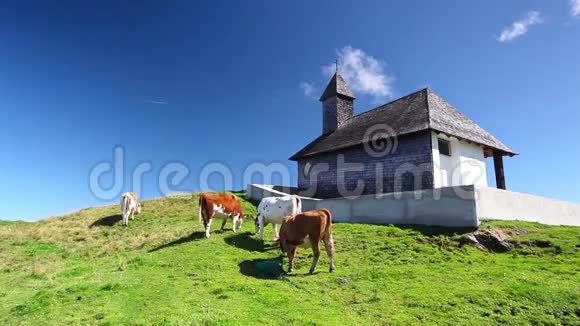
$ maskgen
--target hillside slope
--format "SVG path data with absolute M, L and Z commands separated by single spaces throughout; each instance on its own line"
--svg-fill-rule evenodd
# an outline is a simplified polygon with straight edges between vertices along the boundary
M 335 224 L 334 231 L 336 246 L 336 273 L 328 274 L 328 260 L 323 251 L 317 274 L 306 276 L 311 259 L 309 250 L 299 250 L 295 273 L 278 278 L 261 273 L 257 263 L 280 257 L 279 250 L 268 240 L 264 246 L 255 239 L 253 221 L 247 221 L 241 231 L 234 235 L 229 222 L 226 233 L 217 232 L 220 223 L 214 223 L 211 239 L 205 239 L 197 219 L 196 195 L 183 195 L 146 201 L 144 211 L 127 228 L 121 227 L 118 206 L 85 209 L 69 215 L 51 218 L 34 223 L 0 222 L 0 325 L 30 324 L 170 324 L 179 325 L 202 324 L 325 324 L 344 325 L 440 323 L 485 325 L 493 323 L 576 325 L 580 323 L 580 228 L 547 226 L 520 222 L 495 222 L 482 227 L 500 227 L 517 235 L 511 239 L 520 248 L 505 254 L 484 253 L 473 247 L 459 247 L 457 235 L 469 231 L 437 228 Z M 243 202 L 247 211 L 252 213 L 256 210 L 251 203 Z M 274 235 L 268 226 L 266 240 Z

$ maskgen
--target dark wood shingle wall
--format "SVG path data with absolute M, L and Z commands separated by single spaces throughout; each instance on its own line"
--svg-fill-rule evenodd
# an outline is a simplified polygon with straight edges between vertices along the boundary
M 311 157 L 300 159 L 298 165 L 299 187 L 303 189 L 310 189 L 312 192 L 305 194 L 318 198 L 326 198 L 341 197 L 345 195 L 384 193 L 433 188 L 433 168 L 431 144 L 431 136 L 429 130 L 404 136 L 398 138 L 396 151 L 380 157 L 374 157 L 368 154 L 364 146 L 352 147 L 333 152 Z M 347 167 L 353 163 L 362 163 L 363 170 L 354 172 L 344 172 L 344 180 L 339 180 L 338 174 L 339 162 L 342 158 Z M 359 179 L 365 183 L 361 193 L 355 192 Z M 317 173 L 324 163 L 328 164 L 328 171 Z M 305 167 L 309 171 L 308 175 L 304 175 Z M 377 165 L 380 169 L 377 175 Z

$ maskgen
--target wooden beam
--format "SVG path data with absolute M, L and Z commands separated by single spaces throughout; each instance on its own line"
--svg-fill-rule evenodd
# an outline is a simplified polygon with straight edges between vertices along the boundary
M 484 158 L 492 157 L 493 155 L 493 150 L 489 148 L 484 148 Z
M 496 181 L 496 185 L 498 189 L 501 189 L 505 190 L 506 188 L 504 172 L 503 160 L 503 156 L 501 152 L 496 150 L 495 149 L 493 154 L 494 160 L 494 166 Z

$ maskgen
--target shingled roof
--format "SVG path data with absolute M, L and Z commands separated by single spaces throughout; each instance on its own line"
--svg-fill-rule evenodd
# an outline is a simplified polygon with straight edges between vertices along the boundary
M 379 124 L 385 124 L 391 128 L 394 134 L 389 136 L 401 136 L 425 130 L 432 130 L 482 145 L 487 148 L 494 150 L 498 150 L 504 154 L 512 156 L 517 154 L 462 113 L 456 109 L 431 90 L 426 88 L 371 110 L 355 116 L 348 120 L 343 125 L 333 132 L 320 136 L 291 157 L 290 160 L 298 160 L 305 157 L 313 156 L 349 147 L 364 144 L 365 140 L 365 134 L 369 127 Z
M 340 95 L 355 99 L 354 93 L 351 91 L 346 82 L 340 74 L 335 73 L 327 86 L 320 99 L 321 102 L 328 98 L 333 96 Z

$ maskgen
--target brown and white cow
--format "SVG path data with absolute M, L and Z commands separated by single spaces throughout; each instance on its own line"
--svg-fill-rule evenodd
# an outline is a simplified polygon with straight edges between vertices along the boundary
M 233 231 L 236 232 L 237 222 L 241 228 L 243 223 L 243 219 L 245 216 L 239 199 L 235 195 L 231 194 L 202 193 L 199 198 L 199 221 L 204 223 L 206 237 L 210 238 L 210 231 L 211 223 L 214 217 L 221 218 L 222 220 L 221 230 L 223 231 L 228 218 L 231 218 L 233 223 Z
M 122 195 L 121 201 L 122 221 L 122 226 L 128 226 L 129 219 L 134 220 L 134 215 L 142 213 L 142 206 L 138 199 L 138 196 L 133 192 L 127 192 Z
M 279 240 L 277 240 L 283 252 L 285 252 L 289 260 L 288 272 L 292 272 L 293 268 L 293 262 L 297 247 L 301 247 L 306 248 L 311 247 L 313 252 L 313 261 L 310 270 L 311 275 L 314 272 L 320 255 L 319 242 L 323 240 L 330 262 L 329 272 L 333 272 L 335 268 L 333 259 L 334 253 L 334 245 L 332 233 L 332 213 L 327 209 L 323 208 L 292 216 L 287 216 L 282 223 Z

